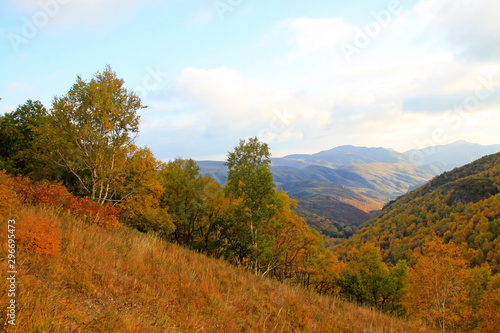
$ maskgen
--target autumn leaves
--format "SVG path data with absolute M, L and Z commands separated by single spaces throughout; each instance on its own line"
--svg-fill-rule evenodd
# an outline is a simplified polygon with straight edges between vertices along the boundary
M 489 266 L 469 268 L 459 248 L 452 243 L 446 244 L 439 238 L 427 242 L 421 251 L 417 250 L 414 255 L 415 265 L 410 270 L 408 277 L 408 291 L 403 299 L 403 303 L 410 316 L 426 321 L 429 325 L 437 327 L 444 332 L 451 331 L 469 331 L 496 332 L 500 323 L 500 315 L 498 311 L 500 307 L 499 297 L 500 291 L 499 286 L 500 276 L 492 277 Z

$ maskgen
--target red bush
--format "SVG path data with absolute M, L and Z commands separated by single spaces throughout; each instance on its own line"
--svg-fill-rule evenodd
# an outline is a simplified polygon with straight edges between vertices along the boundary
M 54 184 L 47 181 L 33 182 L 30 178 L 19 175 L 14 179 L 14 185 L 19 196 L 26 202 L 34 204 L 39 203 L 57 207 L 61 207 L 69 196 L 71 195 L 64 186 L 58 184 Z
M 95 223 L 102 226 L 115 227 L 119 225 L 118 216 L 121 210 L 109 204 L 104 205 L 100 205 L 86 198 L 78 198 L 71 195 L 66 200 L 63 207 L 72 213 L 75 216 L 91 223 Z
M 67 191 L 65 187 L 59 184 L 54 184 L 47 181 L 38 182 L 34 182 L 29 178 L 20 175 L 14 178 L 14 186 L 19 197 L 26 202 L 32 204 L 44 204 L 53 207 L 64 207 L 69 213 L 90 223 L 94 223 L 102 226 L 115 227 L 119 225 L 118 217 L 120 210 L 110 204 L 102 205 L 88 199 L 76 197 Z
M 60 250 L 61 240 L 59 232 L 53 223 L 48 222 L 47 220 L 36 216 L 28 216 L 17 221 L 16 226 L 16 239 L 17 237 L 19 247 L 32 252 L 40 254 L 57 255 Z

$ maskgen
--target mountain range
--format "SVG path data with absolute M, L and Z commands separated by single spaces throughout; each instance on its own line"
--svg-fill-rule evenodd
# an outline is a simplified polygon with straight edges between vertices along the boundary
M 295 154 L 271 159 L 271 168 L 277 188 L 285 191 L 292 197 L 296 198 L 298 202 L 297 210 L 311 225 L 313 216 L 323 217 L 334 223 L 355 228 L 372 217 L 388 202 L 424 184 L 438 174 L 469 163 L 483 156 L 500 151 L 500 145 L 485 146 L 463 141 L 458 141 L 452 144 L 422 148 L 401 153 L 392 149 L 361 147 L 346 145 L 312 154 Z M 225 182 L 227 171 L 223 161 L 199 161 L 198 164 L 202 175 L 215 178 L 221 185 Z M 328 230 L 320 230 L 324 233 Z

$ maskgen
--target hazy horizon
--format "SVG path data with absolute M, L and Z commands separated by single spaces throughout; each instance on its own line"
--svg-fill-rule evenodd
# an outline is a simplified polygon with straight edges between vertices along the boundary
M 310 155 L 330 150 L 344 146 L 351 146 L 359 148 L 380 148 L 394 151 L 401 154 L 405 154 L 409 152 L 413 149 L 403 151 L 399 151 L 390 147 L 374 147 L 366 146 L 344 145 L 332 147 L 311 152 L 290 151 L 292 152 L 282 155 L 278 156 L 274 154 L 271 146 L 271 158 L 281 158 L 285 157 L 289 155 L 300 154 Z M 436 148 L 442 146 L 450 145 L 460 143 L 465 143 L 475 145 L 480 145 L 484 147 L 489 146 L 500 146 L 500 144 L 482 145 L 478 143 L 465 141 L 466 140 L 460 140 L 444 145 L 427 146 L 419 148 L 414 149 L 419 150 L 423 149 L 423 150 Z M 228 155 L 214 155 L 213 158 L 203 159 L 195 159 L 196 161 L 203 162 L 224 162 L 227 156 Z M 178 157 L 187 158 L 191 158 L 188 156 L 176 156 Z M 172 159 L 163 159 L 167 161 Z

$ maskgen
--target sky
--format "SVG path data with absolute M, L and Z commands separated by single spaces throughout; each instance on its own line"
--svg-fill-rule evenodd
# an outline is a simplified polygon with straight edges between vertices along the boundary
M 269 144 L 273 156 L 278 157 L 293 153 L 313 153 L 342 145 L 392 148 L 400 152 L 464 140 L 485 145 L 500 144 L 500 0 L 367 0 L 363 1 L 295 0 L 1 0 L 0 8 L 0 114 L 13 111 L 28 100 L 40 100 L 49 110 L 55 96 L 64 96 L 75 82 L 78 75 L 87 81 L 109 64 L 130 90 L 138 94 L 147 108 L 140 111 L 141 123 L 136 143 L 150 148 L 158 159 L 166 160 L 178 157 L 222 160 L 243 139 L 255 136 Z

